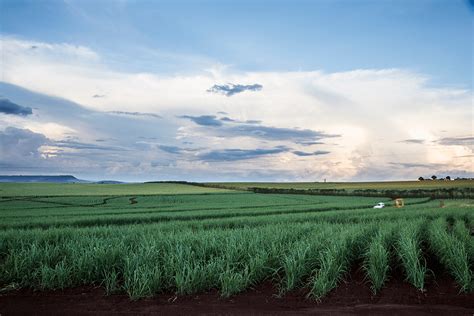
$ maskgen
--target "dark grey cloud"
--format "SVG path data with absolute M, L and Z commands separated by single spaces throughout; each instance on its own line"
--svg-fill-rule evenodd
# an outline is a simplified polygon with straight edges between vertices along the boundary
M 14 171 L 32 169 L 41 170 L 43 169 L 55 172 L 71 172 L 73 166 L 83 166 L 80 168 L 85 168 L 99 165 L 103 162 L 107 163 L 111 158 L 124 157 L 123 152 L 129 149 L 121 147 L 98 144 L 91 144 L 77 141 L 72 138 L 68 138 L 59 141 L 51 140 L 42 134 L 33 132 L 31 130 L 13 127 L 7 127 L 4 131 L 0 131 L 0 163 L 8 167 L 3 170 Z M 49 146 L 54 147 L 54 151 L 42 150 L 42 146 Z M 95 155 L 100 152 L 100 156 Z
M 258 91 L 262 90 L 263 86 L 259 84 L 246 85 L 238 84 L 233 84 L 229 83 L 231 84 L 219 85 L 215 85 L 208 89 L 207 92 L 214 93 L 222 94 L 229 97 L 242 92 L 247 91 Z
M 138 112 L 117 111 L 110 111 L 106 113 L 119 115 L 134 116 L 145 116 L 150 117 L 157 118 L 161 119 L 163 117 L 159 115 L 154 113 Z
M 284 176 L 281 168 L 260 170 L 261 166 L 257 163 L 245 164 L 244 169 L 237 162 L 251 162 L 273 158 L 300 149 L 304 152 L 311 152 L 317 148 L 293 147 L 291 143 L 295 140 L 302 142 L 318 141 L 318 136 L 326 136 L 322 133 L 295 128 L 283 129 L 271 127 L 250 117 L 243 119 L 224 113 L 210 113 L 216 115 L 191 116 L 195 113 L 180 113 L 189 115 L 183 118 L 189 121 L 180 121 L 191 126 L 181 135 L 176 119 L 162 120 L 138 118 L 139 112 L 111 113 L 94 111 L 69 101 L 32 92 L 13 85 L 0 83 L 0 95 L 7 96 L 16 103 L 25 105 L 34 104 L 41 116 L 36 116 L 35 120 L 39 125 L 54 122 L 62 126 L 73 128 L 76 132 L 58 141 L 48 138 L 44 135 L 19 128 L 0 130 L 0 164 L 3 172 L 14 173 L 36 172 L 61 173 L 69 173 L 88 178 L 108 178 L 112 172 L 117 179 L 168 179 L 178 177 L 188 180 L 200 179 L 204 180 L 219 179 L 221 174 L 232 174 L 236 179 L 260 172 L 266 173 L 265 179 Z M 252 147 L 237 146 L 228 148 L 229 144 L 221 139 L 210 146 L 206 135 L 210 137 L 256 137 L 251 140 Z M 236 162 L 230 170 L 212 170 L 221 161 Z M 191 168 L 194 162 L 208 162 L 208 166 L 204 168 Z M 4 114 L 4 124 L 8 125 L 8 117 Z M 274 144 L 284 144 L 289 147 L 275 147 Z M 191 164 L 180 164 L 183 160 Z M 85 135 L 95 135 L 89 139 Z
M 33 171 L 40 170 L 44 167 L 43 164 L 42 154 L 40 150 L 41 147 L 49 144 L 50 140 L 42 134 L 36 133 L 30 130 L 13 127 L 7 127 L 4 131 L 0 131 L 0 168 L 3 172 L 22 171 Z
M 308 141 L 320 139 L 325 138 L 340 137 L 340 135 L 328 134 L 320 131 L 316 131 L 307 129 L 287 128 L 272 127 L 268 126 L 248 124 L 240 124 L 242 125 L 231 126 L 226 128 L 226 130 L 229 134 L 237 136 L 246 136 L 265 139 L 268 140 L 280 141 L 284 140 L 289 141 Z
M 231 118 L 226 116 L 227 117 L 222 117 L 218 119 L 224 122 L 238 123 L 255 124 L 260 124 L 263 122 L 259 120 L 248 120 L 242 121 L 234 119 Z
M 250 159 L 257 158 L 264 156 L 286 152 L 288 152 L 289 149 L 283 146 L 273 148 L 269 149 L 232 149 L 214 150 L 200 154 L 198 157 L 200 160 L 207 161 L 215 161 L 213 162 L 222 161 L 233 161 Z
M 10 99 L 19 104 L 31 104 L 34 100 L 34 105 L 41 113 L 41 117 L 35 117 L 38 123 L 43 123 L 54 122 L 66 126 L 72 127 L 78 131 L 92 131 L 96 134 L 98 138 L 108 138 L 115 136 L 117 142 L 127 146 L 136 140 L 137 135 L 151 135 L 156 136 L 167 142 L 171 138 L 175 137 L 176 132 L 179 127 L 174 120 L 161 119 L 157 125 L 158 118 L 155 116 L 149 118 L 123 114 L 123 115 L 94 111 L 73 102 L 63 99 L 33 92 L 11 84 L 0 82 L 0 96 L 9 96 Z
M 112 151 L 123 151 L 130 150 L 124 147 L 114 146 L 100 145 L 88 143 L 80 142 L 72 140 L 60 140 L 62 141 L 57 141 L 51 142 L 51 145 L 58 147 L 75 149 L 84 150 L 91 150 Z
M 207 115 L 197 116 L 183 115 L 177 117 L 181 118 L 188 119 L 201 126 L 212 127 L 211 131 L 219 136 L 228 137 L 233 137 L 237 136 L 244 137 L 250 137 L 268 140 L 279 141 L 291 141 L 299 143 L 304 142 L 312 142 L 316 143 L 318 139 L 340 137 L 340 135 L 330 134 L 320 131 L 316 131 L 307 129 L 289 128 L 283 128 L 261 125 L 259 121 L 254 120 L 240 121 L 228 117 L 218 118 L 214 115 Z
M 188 119 L 199 125 L 204 126 L 221 126 L 223 123 L 214 115 L 204 115 L 198 116 L 183 115 L 177 117 L 180 118 Z
M 407 140 L 403 140 L 399 142 L 410 144 L 422 144 L 426 141 L 422 139 L 405 139 Z
M 196 157 L 195 153 L 198 152 L 207 150 L 210 148 L 204 147 L 184 147 L 171 145 L 167 145 L 157 144 L 155 142 L 155 144 L 151 144 L 150 148 L 157 148 L 165 152 L 172 154 L 180 155 L 180 158 L 193 159 Z M 183 144 L 194 144 L 191 142 L 183 142 Z M 191 156 L 189 155 L 192 154 Z
M 135 115 L 117 114 L 96 111 L 89 109 L 67 100 L 33 92 L 14 85 L 0 82 L 0 99 L 7 97 L 16 104 L 27 105 L 34 104 L 41 116 L 35 116 L 35 122 L 39 126 L 52 122 L 74 129 L 74 135 L 79 138 L 67 138 L 65 134 L 63 139 L 57 142 L 42 135 L 29 131 L 33 135 L 25 134 L 22 139 L 14 141 L 12 133 L 3 129 L 10 124 L 7 115 L 3 115 L 3 126 L 0 130 L 1 135 L 0 164 L 6 167 L 0 169 L 5 173 L 26 173 L 32 170 L 39 170 L 50 173 L 71 173 L 88 177 L 109 177 L 110 173 L 126 177 L 134 178 L 131 173 L 135 172 L 152 177 L 149 172 L 149 162 L 158 160 L 167 165 L 174 162 L 182 157 L 170 157 L 159 150 L 155 144 L 177 145 L 176 133 L 179 127 L 175 120 L 157 119 L 155 114 L 151 118 L 139 117 Z M 142 146 L 136 142 L 139 135 L 156 137 L 154 146 Z M 97 135 L 90 139 L 83 139 L 84 135 Z M 137 168 L 131 163 L 137 161 L 142 164 Z M 191 155 L 185 151 L 185 158 Z M 20 137 L 20 133 L 15 133 L 16 137 Z M 96 139 L 102 140 L 97 143 Z
M 24 106 L 14 103 L 7 99 L 0 99 L 0 113 L 23 116 L 31 115 L 33 110 L 29 107 Z
M 235 122 L 235 120 L 228 117 L 223 117 L 219 119 L 222 121 L 227 122 Z
M 14 127 L 7 127 L 5 130 L 0 132 L 0 156 L 4 159 L 12 156 L 25 158 L 30 157 L 36 157 L 40 155 L 39 150 L 40 147 L 47 144 L 49 141 L 43 134 L 35 133 L 30 130 L 26 129 L 22 129 Z
M 168 153 L 175 154 L 181 154 L 184 150 L 184 149 L 177 146 L 159 145 L 158 144 L 158 148 Z
M 106 97 L 106 95 L 102 95 L 96 94 L 91 97 L 96 98 L 102 98 Z
M 246 120 L 245 123 L 250 124 L 260 124 L 263 122 L 260 120 Z
M 327 151 L 317 150 L 319 151 L 309 152 L 297 151 L 293 151 L 292 153 L 298 156 L 304 157 L 307 156 L 315 156 L 328 154 L 331 152 Z
M 324 142 L 318 141 L 298 141 L 297 143 L 299 144 L 308 146 L 315 145 L 325 144 Z
M 437 142 L 442 145 L 452 145 L 469 146 L 473 146 L 474 144 L 474 137 L 470 136 L 465 136 L 467 137 L 448 137 L 439 139 Z

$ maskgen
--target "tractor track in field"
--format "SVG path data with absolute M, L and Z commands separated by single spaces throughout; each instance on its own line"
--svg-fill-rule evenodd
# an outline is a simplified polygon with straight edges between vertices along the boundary
M 99 206 L 107 204 L 108 200 L 119 198 L 121 197 L 125 198 L 128 196 L 116 196 L 104 198 L 102 202 L 93 204 L 85 204 L 67 203 L 51 201 L 37 200 L 39 198 L 47 198 L 42 196 L 40 197 L 33 197 L 35 198 L 28 197 L 14 198 L 4 201 L 0 200 L 0 202 L 23 201 L 36 202 L 50 204 L 59 205 L 67 207 L 90 207 Z M 235 207 L 234 209 L 261 208 L 268 207 L 276 207 L 295 206 L 295 204 L 283 204 L 248 206 Z M 326 201 L 318 202 L 314 202 L 297 199 L 295 200 L 308 202 L 304 203 L 296 204 L 296 206 L 317 205 L 330 203 Z M 158 209 L 165 211 L 174 211 L 178 212 L 187 210 L 168 210 L 165 208 L 160 208 L 156 206 L 141 206 L 140 209 Z M 218 206 L 219 207 L 194 208 L 189 210 L 190 211 L 211 210 L 222 210 L 224 207 Z M 22 210 L 36 210 L 51 209 L 51 207 L 32 207 L 28 208 L 22 208 Z M 117 205 L 114 209 L 128 209 L 129 205 L 125 206 Z M 138 196 L 134 196 L 136 197 L 129 198 L 130 204 L 137 204 L 130 201 L 136 200 Z M 149 197 L 147 196 L 139 196 L 142 197 Z M 287 199 L 292 200 L 292 197 Z M 116 214 L 115 212 L 110 214 Z M 170 207 L 175 207 L 174 205 Z M 155 195 L 158 196 L 162 195 Z
M 36 199 L 40 198 L 46 198 L 44 197 L 34 197 L 30 198 L 28 197 L 16 198 L 8 200 L 0 200 L 0 202 L 23 201 L 40 203 L 56 205 L 66 207 L 93 207 L 97 206 L 106 205 L 109 200 L 116 199 L 125 196 L 111 196 L 113 197 L 109 197 L 103 198 L 101 202 L 92 204 L 81 204 L 62 202 L 51 201 L 39 200 Z M 50 207 L 36 207 L 32 208 L 23 208 L 23 210 L 47 209 L 50 209 Z
M 203 207 L 187 209 L 180 210 L 175 209 L 171 209 L 170 207 L 164 207 L 160 208 L 160 206 L 140 206 L 140 209 L 151 209 L 164 211 L 169 212 L 191 211 L 212 210 L 222 210 L 226 207 L 221 206 L 219 207 L 209 207 L 203 208 Z M 325 204 L 329 202 L 313 202 L 315 203 L 297 204 L 280 204 L 268 205 L 246 206 L 235 207 L 232 209 L 248 209 L 253 208 L 276 207 L 297 206 L 316 205 Z M 129 209 L 129 204 L 120 205 L 114 206 L 114 209 L 119 210 L 125 210 Z M 22 210 L 27 210 L 46 209 L 46 207 L 33 207 L 29 208 L 22 208 Z M 100 203 L 92 206 L 97 206 L 104 205 L 104 203 Z M 74 206 L 81 206 L 79 205 L 71 205 Z M 174 204 L 172 207 L 176 207 Z
M 28 201 L 31 197 L 1 197 L 0 199 L 0 203 L 6 202 L 19 201 L 26 201 L 24 200 Z
M 164 212 L 176 212 L 199 211 L 222 210 L 222 207 L 212 207 L 177 210 L 172 210 L 156 207 L 158 206 L 143 206 L 139 209 L 150 209 L 155 211 L 133 212 L 117 212 L 101 213 L 96 215 L 117 215 L 157 213 Z M 26 198 L 12 199 L 14 200 L 35 202 L 58 205 L 66 207 L 90 207 L 106 205 L 108 200 L 114 199 L 127 196 L 116 196 L 104 198 L 101 203 L 91 204 L 78 204 L 49 201 L 43 201 Z M 236 210 L 245 209 L 253 209 L 266 208 L 275 206 L 279 207 L 290 206 L 300 206 L 317 205 L 329 203 L 330 202 L 322 201 L 324 202 L 319 202 L 295 204 L 281 204 L 271 205 L 249 206 L 244 206 L 232 208 Z M 370 208 L 371 204 L 364 206 L 353 206 L 348 208 L 344 207 L 341 208 L 321 209 L 322 211 L 346 209 L 350 210 L 362 208 Z M 432 198 L 428 198 L 421 201 L 417 201 L 404 204 L 407 206 L 411 205 L 424 204 L 430 202 Z M 23 210 L 36 210 L 51 209 L 51 207 L 34 207 L 30 208 L 23 208 Z M 137 197 L 129 198 L 130 204 L 135 204 L 139 202 L 135 200 Z M 116 209 L 126 210 L 129 207 L 117 207 Z M 91 215 L 86 213 L 78 214 L 77 215 L 83 216 Z M 308 211 L 315 211 L 318 209 L 308 209 Z M 43 215 L 47 217 L 51 215 Z M 67 217 L 71 215 L 63 215 Z M 10 217 L 15 219 L 15 216 Z
M 43 198 L 69 198 L 92 197 L 99 197 L 97 198 L 104 197 L 128 197 L 134 194 L 118 194 L 114 195 L 110 194 L 103 194 L 99 195 L 91 194 L 87 195 L 81 194 L 75 195 L 27 195 L 19 196 L 21 195 L 15 196 L 0 196 L 0 203 L 7 199 L 20 199 Z M 234 195 L 239 194 L 254 194 L 251 192 L 235 192 L 227 193 L 229 192 L 224 193 L 218 192 L 205 192 L 203 193 L 193 193 L 171 194 L 173 193 L 165 194 L 140 194 L 134 196 L 150 197 L 157 196 L 162 197 L 166 197 L 193 196 L 226 195 L 230 194 Z
M 119 211 L 111 212 L 103 212 L 95 214 L 87 213 L 63 214 L 54 214 L 55 217 L 76 217 L 95 215 L 99 216 L 104 215 L 116 215 L 149 214 L 172 213 L 192 212 L 207 211 L 237 211 L 245 209 L 263 209 L 271 207 L 282 207 L 295 206 L 302 207 L 318 205 L 322 204 L 326 204 L 328 202 L 321 202 L 319 203 L 298 204 L 296 205 L 292 204 L 282 205 L 269 205 L 247 206 L 238 207 L 232 208 L 214 207 L 183 209 L 172 209 L 160 208 L 156 206 L 150 206 L 144 207 L 140 206 L 139 210 L 147 210 L 145 211 L 135 211 L 129 208 L 129 206 L 125 207 L 118 207 L 113 210 L 124 210 L 123 212 Z M 52 214 L 46 214 L 42 215 L 35 216 L 35 218 L 48 217 Z M 10 216 L 7 218 L 22 218 L 26 216 Z M 25 209 L 23 210 L 35 210 L 35 208 Z M 134 204 L 138 203 L 138 201 L 135 203 L 130 202 L 130 204 Z M 39 209 L 45 209 L 44 207 Z M 45 208 L 48 209 L 53 209 L 51 208 Z
M 265 212 L 266 213 L 258 212 L 251 212 L 227 214 L 214 214 L 210 215 L 206 214 L 200 215 L 178 216 L 168 216 L 170 215 L 158 216 L 155 218 L 116 218 L 112 221 L 109 219 L 103 219 L 99 218 L 89 219 L 83 221 L 79 221 L 75 223 L 65 223 L 65 225 L 60 224 L 59 226 L 87 227 L 90 226 L 101 226 L 100 222 L 103 221 L 103 225 L 124 225 L 144 223 L 166 222 L 173 221 L 182 221 L 201 220 L 216 219 L 235 218 L 249 216 L 256 217 L 278 215 L 283 215 L 307 213 L 335 211 L 366 209 L 372 208 L 371 204 L 362 206 L 352 207 L 335 207 L 321 208 L 297 210 L 290 211 L 286 210 Z M 36 225 L 28 225 L 27 228 L 34 228 Z M 58 227 L 54 224 L 49 227 Z M 21 224 L 19 227 L 15 226 L 15 228 L 22 228 Z M 97 214 L 98 217 L 103 214 Z M 41 223 L 39 227 L 43 226 Z M 177 211 L 171 211 L 172 213 Z

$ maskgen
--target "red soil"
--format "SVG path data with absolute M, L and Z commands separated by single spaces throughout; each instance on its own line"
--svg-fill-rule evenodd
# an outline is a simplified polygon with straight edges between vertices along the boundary
M 220 298 L 218 292 L 214 290 L 202 294 L 177 297 L 171 294 L 162 294 L 152 298 L 132 301 L 125 295 L 116 295 L 106 296 L 103 289 L 96 287 L 83 287 L 58 291 L 38 292 L 25 289 L 0 295 L 0 315 L 91 315 L 100 314 L 111 315 L 120 314 L 124 315 L 151 314 L 167 315 L 196 314 L 240 315 L 259 314 L 273 315 L 278 314 L 316 314 L 346 315 L 350 314 L 377 315 L 383 314 L 436 315 L 474 315 L 474 294 L 459 294 L 455 283 L 445 274 L 437 275 L 437 281 L 428 281 L 426 292 L 421 292 L 402 280 L 402 276 L 397 276 L 397 271 L 393 271 L 395 275 L 378 295 L 373 295 L 368 284 L 364 279 L 362 271 L 354 269 L 347 280 L 320 302 L 304 298 L 307 290 L 301 289 L 290 293 L 280 298 L 274 294 L 278 292 L 271 283 L 267 281 L 245 292 L 227 299 Z

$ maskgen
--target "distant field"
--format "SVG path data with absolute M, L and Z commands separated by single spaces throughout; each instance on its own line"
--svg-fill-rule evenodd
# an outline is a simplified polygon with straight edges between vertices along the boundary
M 246 189 L 254 187 L 264 188 L 293 189 L 334 189 L 357 190 L 369 189 L 384 190 L 392 189 L 395 190 L 420 189 L 456 188 L 474 188 L 474 180 L 454 180 L 452 181 L 398 181 L 376 182 L 303 182 L 280 182 L 276 183 L 272 182 L 217 182 L 207 183 L 205 184 L 237 189 Z
M 223 297 L 231 296 L 264 282 L 271 282 L 275 288 L 274 294 L 284 295 L 294 290 L 313 299 L 322 299 L 346 280 L 350 283 L 352 271 L 361 271 L 372 293 L 383 291 L 389 279 L 397 278 L 420 290 L 442 278 L 448 277 L 459 293 L 470 293 L 473 289 L 474 244 L 472 234 L 474 227 L 474 199 L 448 199 L 443 204 L 431 198 L 406 198 L 404 208 L 395 208 L 390 198 L 382 197 L 300 195 L 290 194 L 257 194 L 252 192 L 223 190 L 180 184 L 161 183 L 155 184 L 10 184 L 0 184 L 0 293 L 16 289 L 31 288 L 40 291 L 88 286 L 101 286 L 108 294 L 127 293 L 132 300 L 170 292 L 179 295 L 195 294 L 217 289 Z M 386 202 L 387 208 L 372 209 L 377 202 Z
M 126 184 L 76 184 L 68 183 L 64 184 L 50 183 L 0 183 L 0 196 L 60 196 L 87 195 L 91 196 L 98 195 L 147 195 L 170 194 L 197 194 L 219 192 L 226 192 L 228 190 L 194 186 L 176 183 L 148 183 Z

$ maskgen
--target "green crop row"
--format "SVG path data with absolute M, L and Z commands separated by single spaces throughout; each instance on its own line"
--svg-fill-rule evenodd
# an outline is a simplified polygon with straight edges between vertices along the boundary
M 40 290 L 58 289 L 86 285 L 101 285 L 110 293 L 126 293 L 133 299 L 151 296 L 161 292 L 189 294 L 216 289 L 224 296 L 234 295 L 266 280 L 273 282 L 279 295 L 302 287 L 309 298 L 321 299 L 350 275 L 351 269 L 361 264 L 374 293 L 382 292 L 394 269 L 402 270 L 406 280 L 421 290 L 426 288 L 427 281 L 434 277 L 430 271 L 431 260 L 437 260 L 458 284 L 460 291 L 472 292 L 474 244 L 471 234 L 474 221 L 474 208 L 471 200 L 449 200 L 441 207 L 439 201 L 427 199 L 405 199 L 406 207 L 394 208 L 388 199 L 364 197 L 340 197 L 301 195 L 238 193 L 226 193 L 169 195 L 140 195 L 46 196 L 12 197 L 0 200 L 0 288 L 32 288 Z M 372 209 L 373 204 L 381 201 L 387 202 L 388 208 Z

